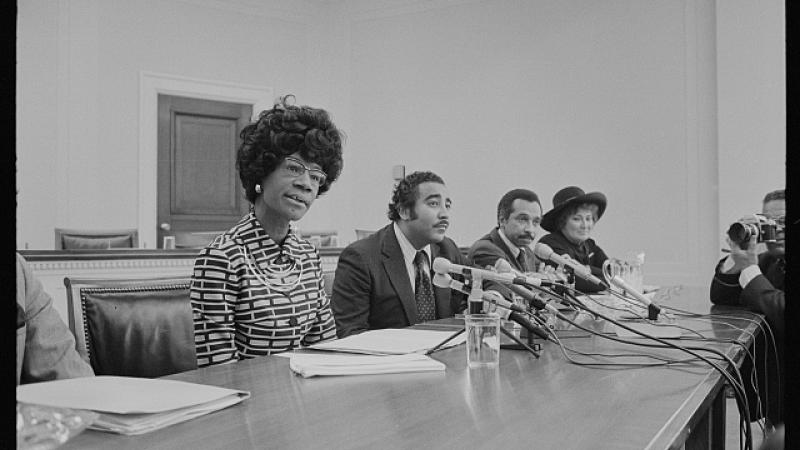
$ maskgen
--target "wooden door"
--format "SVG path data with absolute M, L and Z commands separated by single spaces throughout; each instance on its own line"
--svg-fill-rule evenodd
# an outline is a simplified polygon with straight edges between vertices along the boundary
M 252 113 L 252 105 L 223 102 L 158 94 L 158 178 L 157 201 L 158 208 L 156 228 L 158 246 L 163 248 L 164 236 L 206 236 L 214 234 L 207 232 L 223 231 L 235 224 L 249 208 L 235 167 L 236 153 L 240 142 L 239 133 L 250 120 Z M 198 239 L 190 240 L 197 246 L 202 246 Z

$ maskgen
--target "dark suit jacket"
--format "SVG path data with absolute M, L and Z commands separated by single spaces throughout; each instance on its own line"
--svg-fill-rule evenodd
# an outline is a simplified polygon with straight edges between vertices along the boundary
M 497 260 L 502 258 L 508 261 L 515 270 L 522 272 L 535 272 L 537 260 L 532 250 L 527 246 L 521 249 L 526 254 L 526 263 L 525 267 L 521 266 L 519 262 L 503 240 L 499 233 L 498 228 L 494 228 L 491 232 L 477 240 L 469 250 L 467 258 L 472 265 L 480 268 L 493 267 Z
M 759 267 L 763 275 L 756 276 L 743 290 L 739 284 L 739 272 L 727 274 L 721 273 L 721 267 L 726 258 L 721 259 L 717 264 L 710 288 L 710 298 L 712 303 L 720 305 L 737 305 L 746 306 L 753 311 L 765 314 L 769 322 L 776 330 L 779 335 L 783 336 L 785 303 L 784 294 L 785 256 L 781 253 L 765 252 L 759 255 Z
M 752 421 L 765 416 L 775 423 L 781 423 L 787 403 L 781 399 L 786 390 L 786 374 L 782 363 L 785 359 L 784 333 L 785 329 L 785 296 L 784 292 L 785 260 L 784 253 L 766 252 L 759 255 L 759 267 L 762 273 L 754 278 L 742 290 L 738 280 L 741 272 L 724 274 L 720 271 L 725 258 L 721 259 L 717 264 L 710 288 L 710 300 L 716 305 L 729 305 L 744 306 L 753 311 L 764 314 L 774 333 L 774 340 L 763 332 L 757 335 L 751 349 L 752 355 L 759 355 L 755 358 L 745 358 L 740 369 L 745 380 L 749 380 L 754 370 L 758 383 L 756 391 L 750 382 L 744 383 Z M 759 399 L 761 407 L 759 411 Z
M 393 228 L 392 223 L 370 236 L 348 245 L 339 256 L 332 291 L 331 304 L 339 338 L 371 329 L 400 328 L 418 323 L 417 310 L 412 285 L 407 272 L 402 252 Z M 447 318 L 466 309 L 466 295 L 434 286 L 437 318 Z M 450 238 L 445 238 L 441 243 L 431 245 L 432 258 L 443 257 L 456 264 L 466 265 L 466 260 L 457 246 Z

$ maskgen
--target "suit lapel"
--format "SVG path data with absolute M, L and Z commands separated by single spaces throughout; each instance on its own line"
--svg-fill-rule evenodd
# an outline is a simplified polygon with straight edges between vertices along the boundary
M 394 232 L 394 228 L 391 223 L 387 228 L 385 235 L 381 242 L 384 269 L 391 284 L 397 295 L 404 310 L 409 324 L 413 324 L 417 323 L 417 309 L 412 287 L 407 271 L 403 254 Z
M 527 270 L 525 268 L 520 266 L 519 261 L 515 258 L 513 254 L 502 238 L 499 234 L 498 228 L 495 228 L 491 233 L 491 239 L 495 245 L 502 249 L 506 256 L 506 259 L 510 262 L 514 269 L 519 271 L 524 272 Z

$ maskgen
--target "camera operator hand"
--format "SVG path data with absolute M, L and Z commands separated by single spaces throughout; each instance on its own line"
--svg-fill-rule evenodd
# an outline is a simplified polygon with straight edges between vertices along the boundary
M 724 273 L 733 273 L 740 272 L 748 266 L 758 264 L 758 257 L 757 244 L 754 239 L 750 239 L 745 249 L 743 249 L 738 245 L 732 242 L 730 238 L 726 238 L 730 251 L 729 259 L 734 263 L 731 267 L 727 267 L 728 263 L 724 265 Z
M 739 223 L 758 226 L 759 225 L 759 221 L 758 217 L 754 214 L 750 214 L 743 217 L 738 220 Z M 757 255 L 767 250 L 767 245 L 762 242 L 757 242 L 755 246 L 755 250 Z M 736 247 L 741 250 L 741 246 L 733 244 L 728 238 L 728 243 L 730 247 Z M 754 238 L 750 240 L 755 240 Z

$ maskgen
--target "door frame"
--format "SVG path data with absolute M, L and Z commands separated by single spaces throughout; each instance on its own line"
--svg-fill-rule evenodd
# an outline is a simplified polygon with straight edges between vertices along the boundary
M 274 102 L 273 89 L 269 87 L 249 85 L 202 79 L 145 71 L 140 71 L 139 80 L 140 89 L 139 104 L 139 152 L 138 165 L 139 175 L 138 198 L 138 217 L 137 224 L 141 248 L 157 248 L 156 236 L 157 218 L 157 153 L 158 95 L 162 94 L 249 104 L 253 105 L 253 114 L 256 115 L 265 109 L 271 108 Z

